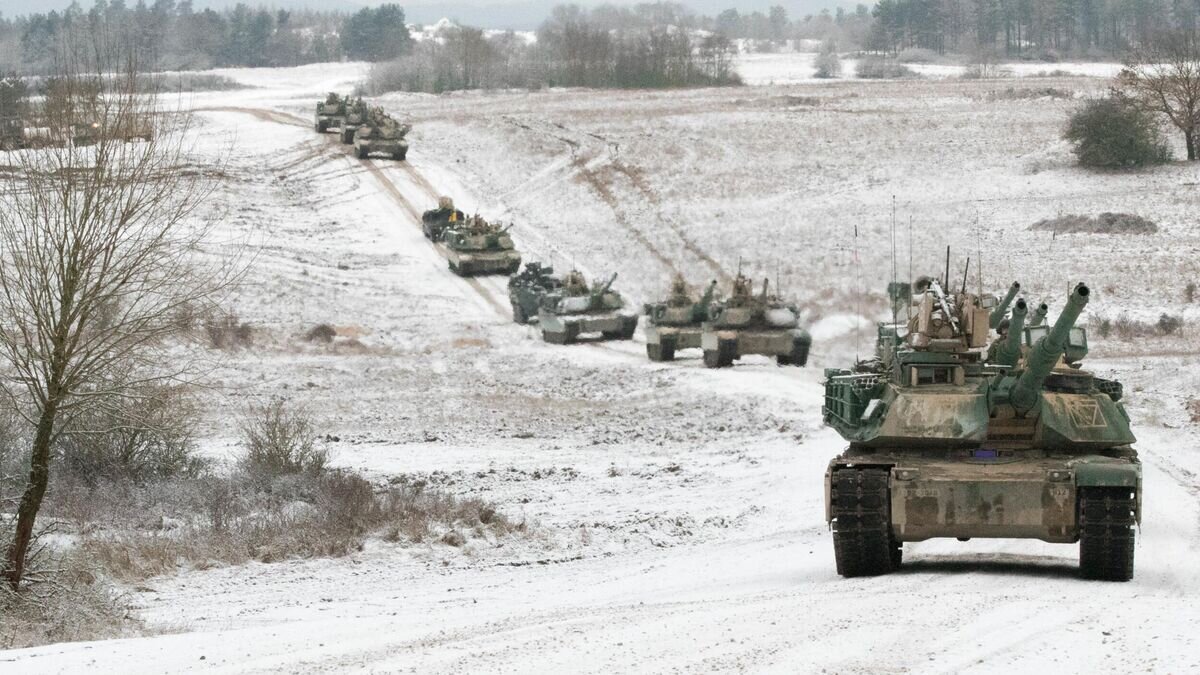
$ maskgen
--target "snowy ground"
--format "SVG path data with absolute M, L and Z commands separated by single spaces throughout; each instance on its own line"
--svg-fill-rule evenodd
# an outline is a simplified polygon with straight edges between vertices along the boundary
M 564 91 L 385 97 L 384 105 L 415 122 L 409 165 L 355 159 L 311 130 L 309 107 L 326 89 L 347 89 L 363 72 L 352 65 L 223 72 L 256 88 L 188 98 L 203 123 L 199 150 L 215 158 L 234 145 L 217 200 L 229 236 L 257 251 L 245 285 L 228 305 L 256 327 L 256 347 L 228 355 L 218 373 L 205 447 L 217 457 L 235 453 L 232 422 L 251 398 L 282 393 L 311 407 L 339 462 L 381 476 L 414 472 L 455 493 L 483 496 L 536 525 L 531 540 L 403 549 L 379 541 L 347 559 L 287 562 L 182 573 L 131 591 L 142 618 L 168 635 L 0 653 L 0 669 L 28 672 L 280 671 L 479 672 L 746 670 L 800 672 L 1190 672 L 1200 669 L 1193 624 L 1200 619 L 1200 451 L 1183 405 L 1200 372 L 1192 335 L 1200 313 L 1181 299 L 1184 283 L 1197 277 L 1196 166 L 1174 165 L 1135 175 L 1087 174 L 1074 169 L 1057 133 L 1074 99 L 1008 93 L 1051 86 L 1079 99 L 1104 87 L 1093 78 L 885 83 L 842 82 L 662 93 Z M 950 244 L 957 264 L 983 251 L 983 283 L 992 290 L 1020 278 L 1034 299 L 1060 300 L 1070 281 L 1085 279 L 1098 289 L 1091 312 L 1151 319 L 1166 311 L 1186 317 L 1185 336 L 1136 344 L 1099 341 L 1092 367 L 1125 380 L 1146 469 L 1146 502 L 1135 581 L 1111 585 L 1078 580 L 1074 547 L 1023 541 L 934 541 L 907 546 L 905 571 L 885 578 L 846 581 L 837 577 L 822 511 L 822 472 L 843 442 L 820 424 L 821 370 L 865 351 L 889 276 L 893 197 L 897 206 L 902 267 L 907 268 L 910 217 L 916 273 L 936 269 Z M 502 280 L 459 280 L 421 235 L 415 217 L 443 192 L 465 208 L 512 221 L 518 246 L 531 256 L 598 275 L 619 271 L 618 287 L 636 304 L 660 294 L 675 269 L 695 280 L 726 278 L 739 267 L 775 278 L 802 302 L 818 342 L 809 369 L 787 369 L 758 358 L 729 371 L 707 372 L 694 354 L 673 365 L 649 364 L 640 344 L 551 347 L 511 322 Z M 1125 238 L 1029 232 L 1028 225 L 1046 216 L 1128 210 L 1158 221 L 1160 235 Z M 318 322 L 335 325 L 341 337 L 333 346 L 313 346 L 301 337 Z

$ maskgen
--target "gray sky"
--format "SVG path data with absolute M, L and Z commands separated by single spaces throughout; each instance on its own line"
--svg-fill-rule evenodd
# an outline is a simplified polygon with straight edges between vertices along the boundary
M 416 0 L 409 2 L 394 0 L 403 7 L 411 22 L 430 23 L 444 17 L 487 28 L 532 29 L 547 16 L 551 7 L 564 2 L 558 0 Z M 840 5 L 849 9 L 855 6 L 854 0 L 683 0 L 684 4 L 703 14 L 713 15 L 724 9 L 734 7 L 743 12 L 766 9 L 775 4 L 783 5 L 793 18 L 819 12 L 823 8 L 832 9 Z M 302 8 L 352 10 L 364 6 L 381 4 L 378 0 L 271 0 L 261 3 L 254 0 L 243 0 L 247 5 L 280 8 Z M 72 0 L 0 0 L 0 14 L 9 17 L 20 14 L 66 8 Z M 239 0 L 193 0 L 194 7 L 233 7 Z M 599 0 L 575 0 L 582 5 L 602 4 Z M 81 0 L 80 5 L 86 9 L 94 5 L 94 0 Z M 617 0 L 611 4 L 634 4 Z M 135 4 L 136 0 L 125 0 L 129 6 Z M 873 4 L 873 0 L 869 0 L 864 4 Z

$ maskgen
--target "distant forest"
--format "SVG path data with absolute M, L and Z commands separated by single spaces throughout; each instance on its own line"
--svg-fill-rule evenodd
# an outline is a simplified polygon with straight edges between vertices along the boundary
M 58 44 L 74 31 L 99 31 L 134 46 L 144 67 L 162 70 L 194 70 L 222 67 L 288 66 L 343 60 L 389 62 L 415 55 L 421 63 L 446 71 L 404 75 L 423 79 L 422 89 L 469 86 L 471 81 L 494 80 L 515 84 L 533 77 L 545 84 L 662 86 L 666 83 L 695 84 L 726 79 L 729 54 L 734 50 L 772 51 L 794 47 L 797 40 L 821 41 L 842 50 L 893 53 L 916 48 L 938 53 L 985 54 L 998 58 L 1118 58 L 1131 48 L 1150 47 L 1166 30 L 1195 33 L 1200 25 L 1200 0 L 890 0 L 794 18 L 781 6 L 747 14 L 731 8 L 714 17 L 700 16 L 675 2 L 583 8 L 572 5 L 557 6 L 538 32 L 540 46 L 528 45 L 517 35 L 461 28 L 469 32 L 437 37 L 439 42 L 453 41 L 462 54 L 457 60 L 474 60 L 476 70 L 459 77 L 450 72 L 438 47 L 420 44 L 411 37 L 401 5 L 389 4 L 352 13 L 272 10 L 240 4 L 227 10 L 195 10 L 191 0 L 136 0 L 98 0 L 86 11 L 77 3 L 65 10 L 0 19 L 0 70 L 34 74 L 50 70 Z
M 119 40 L 134 47 L 141 63 L 158 70 L 198 70 L 219 67 L 295 66 L 310 63 L 344 60 L 384 60 L 407 52 L 412 46 L 402 9 L 397 4 L 364 9 L 352 15 L 330 12 L 270 10 L 240 4 L 230 10 L 195 10 L 191 0 L 154 0 L 150 5 L 142 0 L 131 6 L 120 0 L 98 0 L 90 10 L 83 10 L 77 2 L 64 11 L 0 19 L 0 69 L 35 74 L 50 70 L 61 41 L 76 30 L 104 34 L 108 40 Z

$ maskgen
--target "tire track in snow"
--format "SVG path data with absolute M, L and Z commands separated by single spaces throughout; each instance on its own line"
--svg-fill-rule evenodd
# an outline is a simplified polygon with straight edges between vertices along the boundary
M 386 174 L 371 159 L 357 160 L 379 183 L 390 198 L 409 214 L 417 228 L 421 223 L 421 212 L 409 202 Z M 295 115 L 265 109 L 241 107 L 196 108 L 195 112 L 231 112 L 247 114 L 263 121 L 294 126 L 308 127 L 308 122 Z M 468 277 L 460 277 L 475 293 L 479 295 L 498 316 L 505 319 L 509 318 L 509 309 L 501 303 L 476 279 Z M 421 185 L 423 189 L 429 189 L 433 187 L 409 165 L 405 161 L 402 165 Z M 337 142 L 342 155 L 350 158 L 350 153 L 341 148 L 340 139 L 332 135 L 325 135 L 327 143 L 331 141 Z M 430 246 L 444 259 L 448 258 L 445 252 L 431 241 Z

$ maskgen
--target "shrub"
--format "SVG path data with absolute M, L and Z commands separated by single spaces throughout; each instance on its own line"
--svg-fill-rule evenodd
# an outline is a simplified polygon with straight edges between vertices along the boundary
M 831 41 L 827 41 L 822 44 L 821 50 L 815 61 L 815 70 L 814 77 L 822 79 L 829 79 L 839 77 L 842 69 L 840 59 L 836 50 L 836 45 Z
M 1183 321 L 1181 317 L 1164 313 L 1160 315 L 1155 327 L 1161 335 L 1173 335 L 1177 333 L 1182 329 Z
M 916 73 L 905 65 L 877 57 L 869 57 L 861 59 L 857 64 L 856 69 L 856 76 L 863 79 L 896 79 L 918 77 Z
M 144 483 L 150 480 L 180 476 L 199 476 L 206 463 L 194 454 L 194 435 L 198 413 L 182 388 L 162 386 L 144 389 L 131 398 L 118 399 L 110 406 L 93 410 L 73 419 L 65 430 L 58 447 L 59 468 L 66 474 L 93 486 L 101 478 L 117 481 Z
M 252 346 L 253 341 L 253 329 L 249 323 L 239 321 L 238 316 L 234 312 L 221 315 L 211 315 L 205 318 L 204 323 L 205 332 L 212 347 L 218 349 L 233 349 Z
M 1134 235 L 1156 234 L 1159 229 L 1154 222 L 1133 214 L 1104 212 L 1096 216 L 1086 216 L 1069 214 L 1050 219 L 1043 219 L 1030 226 L 1031 230 L 1051 231 L 1057 234 L 1077 233 Z
M 1197 284 L 1194 282 L 1189 282 L 1184 289 L 1184 301 L 1189 304 L 1191 304 L 1195 302 L 1197 291 Z
M 308 331 L 305 337 L 308 342 L 316 342 L 328 344 L 333 342 L 337 335 L 336 329 L 332 326 L 328 324 L 318 324 Z
M 1121 97 L 1111 96 L 1089 101 L 1071 115 L 1063 135 L 1071 143 L 1080 165 L 1093 168 L 1124 169 L 1163 163 L 1171 159 L 1170 149 L 1163 137 L 1157 120 L 1147 111 Z
M 320 474 L 325 468 L 328 458 L 327 451 L 316 446 L 316 434 L 309 418 L 304 410 L 290 408 L 284 399 L 276 398 L 263 405 L 252 406 L 242 425 L 243 442 L 246 448 L 243 464 L 251 474 L 268 477 L 275 477 L 303 473 Z

